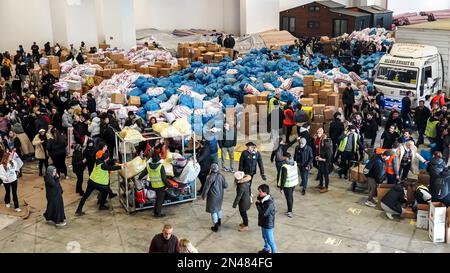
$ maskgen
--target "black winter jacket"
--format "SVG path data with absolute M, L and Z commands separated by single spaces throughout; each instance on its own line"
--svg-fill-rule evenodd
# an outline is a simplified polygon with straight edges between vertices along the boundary
M 290 147 L 297 141 L 295 140 L 293 140 L 293 141 L 287 144 L 280 144 L 276 150 L 272 151 L 270 159 L 272 163 L 274 160 L 278 162 L 282 161 L 284 160 L 278 160 L 276 156 L 280 149 L 282 153 L 283 153 L 287 152 Z
M 263 203 L 260 197 L 258 197 L 259 202 L 256 203 L 256 207 L 258 211 L 258 226 L 262 227 L 263 228 L 270 229 L 274 228 L 275 224 L 275 205 L 273 200 L 271 196 L 269 194 L 268 197 Z
M 385 166 L 385 164 L 382 159 L 379 155 L 377 155 L 371 160 L 373 160 L 373 164 L 370 169 L 368 175 L 367 173 L 367 177 L 371 177 L 371 178 L 375 179 L 375 180 L 377 184 L 381 184 L 383 182 L 385 175 L 384 176 L 385 170 L 384 172 Z
M 349 105 L 354 105 L 355 103 L 355 94 L 352 88 L 348 88 L 344 90 L 342 99 L 344 104 Z
M 376 120 L 372 118 L 371 120 L 364 119 L 363 124 L 364 137 L 370 139 L 376 138 L 378 129 L 378 124 Z
M 339 137 L 343 134 L 345 130 L 343 122 L 339 119 L 333 119 L 335 120 L 331 122 L 330 127 L 330 137 L 333 142 L 338 143 L 338 141 Z
M 382 199 L 381 202 L 393 210 L 401 214 L 402 210 L 402 204 L 407 202 L 406 201 L 405 196 L 403 189 L 403 187 L 399 185 L 394 185 L 394 187 L 389 190 Z
M 58 141 L 52 138 L 47 141 L 47 149 L 50 156 L 66 155 L 66 152 L 67 142 L 64 136 L 60 136 Z
M 83 172 L 85 168 L 85 164 L 83 162 L 83 155 L 82 151 L 76 150 L 73 152 L 72 159 L 72 163 L 73 171 L 74 173 Z
M 236 127 L 231 128 L 231 126 L 229 131 L 225 131 L 227 130 L 223 129 L 223 139 L 218 141 L 220 149 L 221 148 L 226 148 L 235 147 L 237 144 L 237 131 Z
M 247 150 L 246 150 L 242 152 L 239 163 L 239 171 L 243 171 L 244 173 L 252 176 L 256 174 L 257 164 L 259 167 L 261 176 L 262 175 L 264 175 L 264 168 L 261 154 L 259 152 L 253 153 L 251 153 Z
M 310 170 L 314 158 L 312 148 L 308 145 L 304 145 L 306 146 L 302 148 L 301 149 L 299 145 L 295 148 L 294 159 L 297 162 L 298 168 L 305 171 L 307 166 Z
M 200 166 L 201 170 L 200 173 L 206 174 L 210 172 L 212 161 L 211 163 L 210 152 L 210 148 L 209 144 L 205 144 L 205 145 L 201 150 L 198 157 L 198 162 Z

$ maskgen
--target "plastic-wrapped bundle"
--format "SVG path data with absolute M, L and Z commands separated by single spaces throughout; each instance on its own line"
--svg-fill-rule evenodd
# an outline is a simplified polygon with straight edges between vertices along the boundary
M 156 97 L 164 93 L 165 89 L 165 88 L 160 87 L 157 87 L 153 88 L 149 88 L 146 93 L 150 96 L 152 97 Z
M 143 94 L 142 90 L 138 88 L 135 88 L 131 90 L 128 95 L 131 96 L 141 96 Z
M 194 107 L 193 100 L 193 98 L 187 95 L 182 94 L 179 98 L 179 104 L 187 107 L 191 109 L 195 108 Z
M 144 107 L 146 111 L 155 111 L 160 109 L 160 108 L 159 104 L 152 100 L 151 100 L 146 103 L 145 103 Z
M 146 103 L 151 99 L 149 95 L 147 94 L 143 94 L 140 96 L 140 100 L 141 104 L 145 104 Z

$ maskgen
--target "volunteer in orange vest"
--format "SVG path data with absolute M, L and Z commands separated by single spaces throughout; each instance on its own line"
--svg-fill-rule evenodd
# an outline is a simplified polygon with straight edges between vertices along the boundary
M 388 156 L 386 159 L 386 163 L 385 167 L 387 180 L 388 184 L 396 184 L 400 177 L 399 174 L 399 162 L 398 155 L 396 152 L 399 143 L 395 143 L 397 147 L 388 151 Z
M 436 103 L 439 103 L 440 108 L 441 107 L 445 105 L 445 101 L 444 96 L 442 93 L 442 90 L 440 90 L 436 93 L 438 94 L 431 100 L 431 108 L 433 108 Z
M 293 102 L 288 100 L 287 105 L 284 111 L 284 117 L 283 124 L 286 128 L 286 143 L 289 143 L 290 141 L 290 136 L 292 132 L 293 127 L 295 124 L 294 117 Z

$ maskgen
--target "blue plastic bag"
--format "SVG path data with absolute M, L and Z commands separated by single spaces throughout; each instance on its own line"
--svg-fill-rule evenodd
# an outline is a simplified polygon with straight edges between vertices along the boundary
M 151 100 L 149 101 L 144 105 L 144 109 L 147 111 L 156 111 L 160 109 L 160 107 L 158 103 L 157 104 L 155 100 Z
M 139 88 L 135 88 L 129 92 L 129 96 L 141 96 L 143 93 L 143 91 Z
M 195 108 L 194 107 L 194 105 L 192 97 L 182 94 L 179 99 L 179 104 L 187 107 L 191 109 Z

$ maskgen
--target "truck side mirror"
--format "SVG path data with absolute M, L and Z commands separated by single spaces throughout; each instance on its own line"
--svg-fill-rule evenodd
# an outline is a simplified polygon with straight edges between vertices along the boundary
M 428 88 L 432 88 L 434 82 L 433 78 L 429 77 L 428 79 L 427 77 L 427 86 Z

